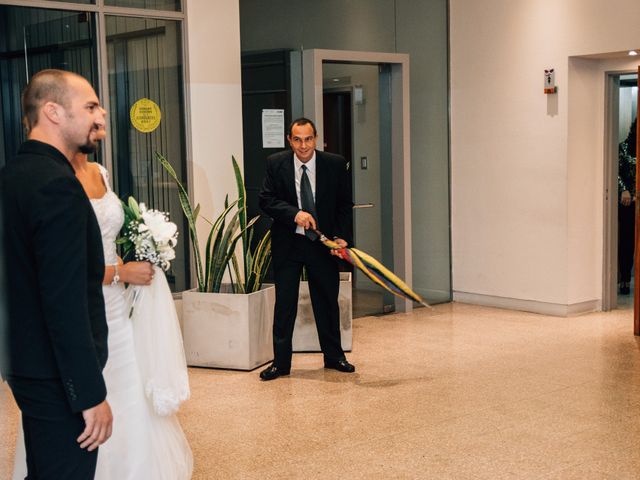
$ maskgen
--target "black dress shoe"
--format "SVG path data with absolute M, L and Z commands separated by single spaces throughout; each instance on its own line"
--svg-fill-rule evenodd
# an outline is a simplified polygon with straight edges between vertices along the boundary
M 268 367 L 259 374 L 260 378 L 265 381 L 273 380 L 281 376 L 285 376 L 290 374 L 290 369 L 283 369 L 276 366 L 272 365 Z
M 335 360 L 330 361 L 326 360 L 325 361 L 324 367 L 330 369 L 334 369 L 346 373 L 351 373 L 355 372 L 355 366 L 351 364 L 345 359 Z

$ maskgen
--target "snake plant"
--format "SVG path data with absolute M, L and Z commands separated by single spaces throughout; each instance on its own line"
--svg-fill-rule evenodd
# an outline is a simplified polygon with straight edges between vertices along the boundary
M 155 156 L 177 186 L 180 204 L 188 223 L 190 237 L 196 270 L 198 292 L 219 292 L 225 271 L 229 271 L 233 293 L 251 293 L 260 289 L 271 260 L 271 243 L 269 230 L 252 248 L 254 228 L 259 216 L 247 220 L 246 192 L 242 174 L 236 160 L 232 157 L 233 166 L 239 198 L 231 202 L 226 196 L 223 210 L 215 220 L 211 221 L 200 215 L 200 205 L 192 206 L 186 189 L 177 176 L 176 172 L 164 156 L 156 151 Z M 207 238 L 203 261 L 196 227 L 196 223 L 199 218 L 208 223 L 211 227 Z M 242 262 L 238 260 L 237 251 L 238 241 L 242 255 Z

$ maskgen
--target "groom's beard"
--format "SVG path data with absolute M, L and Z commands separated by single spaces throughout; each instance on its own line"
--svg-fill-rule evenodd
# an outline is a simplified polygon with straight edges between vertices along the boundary
M 91 143 L 87 142 L 79 147 L 79 151 L 84 154 L 91 154 L 95 152 L 97 148 L 97 143 Z
M 98 129 L 95 128 L 90 131 L 84 144 L 79 146 L 79 151 L 84 154 L 90 154 L 94 153 L 97 149 L 99 140 L 92 140 L 91 135 L 96 133 Z

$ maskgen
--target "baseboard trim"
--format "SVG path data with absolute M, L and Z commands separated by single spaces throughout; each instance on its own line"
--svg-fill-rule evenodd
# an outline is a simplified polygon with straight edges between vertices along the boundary
M 601 310 L 601 301 L 597 299 L 571 304 L 561 304 L 520 299 L 479 294 L 465 292 L 453 291 L 453 298 L 454 302 L 500 308 L 541 314 L 560 317 L 565 317 L 576 316 Z
M 446 303 L 452 301 L 451 294 L 448 290 L 424 289 L 413 287 L 413 290 L 419 295 L 430 303 L 433 304 Z M 356 283 L 356 289 L 364 291 L 374 293 L 384 292 L 379 287 L 368 280 L 361 285 Z

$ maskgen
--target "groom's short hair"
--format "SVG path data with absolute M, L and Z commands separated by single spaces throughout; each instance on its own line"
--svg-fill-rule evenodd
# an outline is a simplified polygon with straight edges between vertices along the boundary
M 40 108 L 47 102 L 53 102 L 65 107 L 69 107 L 68 95 L 69 91 L 68 84 L 68 78 L 74 76 L 84 78 L 74 73 L 62 70 L 52 69 L 47 69 L 37 72 L 31 79 L 23 91 L 21 99 L 23 115 L 23 124 L 27 132 L 37 125 Z

